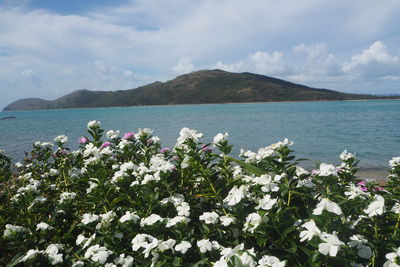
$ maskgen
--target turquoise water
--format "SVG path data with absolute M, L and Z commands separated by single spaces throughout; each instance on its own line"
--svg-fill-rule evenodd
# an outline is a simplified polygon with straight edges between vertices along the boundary
M 340 101 L 318 102 L 264 103 L 207 105 L 155 106 L 120 108 L 109 108 L 0 112 L 0 117 L 15 116 L 13 120 L 0 120 L 0 149 L 6 150 L 14 159 L 19 160 L 24 156 L 23 151 L 30 151 L 33 141 L 52 141 L 55 136 L 65 133 L 69 138 L 69 146 L 74 149 L 78 147 L 77 141 L 79 137 L 86 134 L 85 130 L 88 120 L 100 120 L 104 129 L 120 129 L 122 133 L 147 127 L 154 130 L 154 134 L 160 137 L 164 146 L 173 146 L 182 127 L 192 128 L 205 133 L 204 141 L 209 143 L 218 132 L 228 132 L 230 141 L 234 146 L 234 155 L 238 155 L 241 148 L 253 150 L 287 138 L 295 142 L 293 147 L 296 156 L 333 163 L 337 163 L 340 152 L 344 149 L 356 153 L 364 168 L 380 169 L 387 168 L 387 162 L 394 156 L 400 156 L 400 100 L 379 100 L 375 101 Z

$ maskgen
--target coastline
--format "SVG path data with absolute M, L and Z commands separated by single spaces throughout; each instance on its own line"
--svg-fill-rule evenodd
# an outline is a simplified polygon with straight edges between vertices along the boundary
M 344 101 L 353 102 L 376 101 L 385 101 L 396 100 L 400 101 L 400 98 L 394 98 L 390 99 L 386 98 L 385 99 L 379 98 L 374 99 L 353 99 L 331 100 L 304 100 L 298 101 L 294 100 L 276 101 L 266 101 L 244 102 L 235 102 L 213 103 L 198 103 L 176 104 L 165 104 L 143 105 L 121 106 L 108 106 L 86 107 L 63 108 L 53 109 L 37 109 L 15 110 L 1 110 L 0 112 L 10 112 L 29 111 L 52 110 L 70 110 L 89 109 L 102 108 L 100 109 L 113 108 L 124 108 L 147 107 L 152 107 L 175 106 L 190 106 L 195 105 L 199 106 L 208 105 L 240 104 L 254 104 L 277 103 L 298 103 L 321 102 L 346 102 Z
M 376 180 L 379 185 L 383 185 L 385 184 L 387 180 L 387 175 L 388 177 L 389 173 L 387 170 L 383 169 L 376 169 L 360 168 L 356 175 L 358 177 L 364 180 Z

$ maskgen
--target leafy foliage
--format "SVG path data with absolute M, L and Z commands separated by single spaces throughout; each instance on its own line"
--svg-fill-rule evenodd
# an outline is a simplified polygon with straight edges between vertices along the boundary
M 11 159 L 0 153 L 0 172 L 2 176 L 2 197 L 0 227 L 3 231 L 0 240 L 2 250 L 0 265 L 43 266 L 49 265 L 74 266 L 287 266 L 392 266 L 400 263 L 400 186 L 400 158 L 392 158 L 388 184 L 381 188 L 373 181 L 365 181 L 357 176 L 357 159 L 345 150 L 340 156 L 343 163 L 339 166 L 323 163 L 317 169 L 308 171 L 299 166 L 290 147 L 293 143 L 286 139 L 255 152 L 242 150 L 240 161 L 228 155 L 233 147 L 227 142 L 228 134 L 218 134 L 211 145 L 200 143 L 202 134 L 194 130 L 183 128 L 174 149 L 161 148 L 160 140 L 148 129 L 140 129 L 136 134 L 129 132 L 120 137 L 118 131 L 109 130 L 105 141 L 99 121 L 88 122 L 88 136 L 80 138 L 81 148 L 71 152 L 66 146 L 67 136 L 57 136 L 54 144 L 37 142 L 23 163 L 17 163 L 12 173 Z

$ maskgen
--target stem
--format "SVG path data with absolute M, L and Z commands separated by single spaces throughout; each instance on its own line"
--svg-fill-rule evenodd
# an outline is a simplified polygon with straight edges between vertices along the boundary
M 201 169 L 202 174 L 209 184 L 212 190 L 220 202 L 221 204 L 222 209 L 226 217 L 227 215 L 228 217 L 228 213 L 226 211 L 224 207 L 222 207 L 223 202 L 221 198 L 215 188 L 210 180 L 207 176 L 204 170 L 203 164 L 202 166 L 200 163 Z
M 398 226 L 399 228 L 400 220 L 400 212 L 398 215 L 397 221 L 395 226 L 394 235 L 395 236 L 397 232 Z
M 291 198 L 291 193 L 290 189 L 288 193 L 288 197 L 287 206 L 289 207 L 290 206 Z
M 372 262 L 372 267 L 375 267 L 375 252 L 373 253 Z

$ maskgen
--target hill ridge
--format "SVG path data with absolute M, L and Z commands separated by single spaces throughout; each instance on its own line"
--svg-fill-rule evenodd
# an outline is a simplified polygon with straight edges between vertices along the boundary
M 223 70 L 216 69 L 214 70 L 201 70 L 186 74 L 180 75 L 173 79 L 165 82 L 158 81 L 132 89 L 113 91 L 92 91 L 85 89 L 78 90 L 53 100 L 48 100 L 37 98 L 28 98 L 17 100 L 5 107 L 3 111 L 22 110 L 78 108 L 128 106 L 155 105 L 192 104 L 223 103 L 263 102 L 280 101 L 304 101 L 339 100 L 375 99 L 380 97 L 366 94 L 353 94 L 340 92 L 327 89 L 318 89 L 272 77 L 247 72 L 239 73 L 228 72 Z

